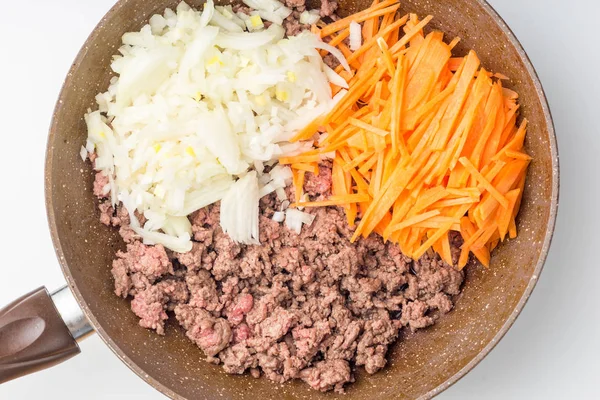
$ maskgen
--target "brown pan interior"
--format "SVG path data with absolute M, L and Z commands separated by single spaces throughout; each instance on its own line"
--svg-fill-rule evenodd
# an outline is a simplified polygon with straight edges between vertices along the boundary
M 227 376 L 219 367 L 205 363 L 201 351 L 185 338 L 175 324 L 169 325 L 166 336 L 161 337 L 138 326 L 128 302 L 114 296 L 110 266 L 115 251 L 123 246 L 116 232 L 100 224 L 91 191 L 93 176 L 90 166 L 80 161 L 79 150 L 86 135 L 83 115 L 89 107 L 94 107 L 94 95 L 105 90 L 111 76 L 109 66 L 112 55 L 117 51 L 122 33 L 140 29 L 151 15 L 177 5 L 177 0 L 122 0 L 111 10 L 92 34 L 75 61 L 66 81 L 57 106 L 49 137 L 46 172 L 46 194 L 49 222 L 57 252 L 66 277 L 78 300 L 100 335 L 123 361 L 144 379 L 170 397 L 182 399 L 313 399 L 324 398 L 385 399 L 431 397 L 448 387 L 480 361 L 510 327 L 534 286 L 547 252 L 554 226 L 558 193 L 558 159 L 553 127 L 545 98 L 534 71 L 523 51 L 504 23 L 486 3 L 472 0 L 406 0 L 400 11 L 436 16 L 430 26 L 445 32 L 448 40 L 459 35 L 462 39 L 456 52 L 462 53 L 471 48 L 476 50 L 486 69 L 500 71 L 511 78 L 508 86 L 520 93 L 522 115 L 530 120 L 526 149 L 534 157 L 518 223 L 519 237 L 504 244 L 494 253 L 489 271 L 477 266 L 468 266 L 466 286 L 453 311 L 432 328 L 404 336 L 391 351 L 388 368 L 373 376 L 357 370 L 357 382 L 349 387 L 347 396 L 316 393 L 300 382 L 278 385 L 263 379 L 256 380 L 247 376 Z M 366 7 L 368 0 L 340 1 L 342 14 Z

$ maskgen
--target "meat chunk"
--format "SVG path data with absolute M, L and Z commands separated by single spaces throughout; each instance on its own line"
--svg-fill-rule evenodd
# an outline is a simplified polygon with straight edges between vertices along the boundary
M 321 17 L 330 17 L 334 15 L 338 7 L 337 1 L 329 0 L 321 0 L 321 4 L 320 13 Z
M 272 315 L 267 318 L 258 325 L 256 329 L 256 335 L 266 339 L 275 341 L 281 338 L 290 330 L 295 319 L 295 315 L 288 311 L 280 307 L 274 311 Z
M 316 175 L 310 172 L 306 175 L 304 187 L 306 192 L 309 196 L 313 197 L 321 195 L 326 196 L 330 194 L 331 186 L 332 183 L 331 168 L 324 165 L 319 169 L 319 173 L 320 174 Z
M 140 242 L 136 242 L 127 245 L 127 252 L 117 252 L 117 260 L 122 260 L 130 273 L 138 272 L 144 275 L 150 279 L 157 279 L 169 273 L 173 274 L 173 266 L 162 245 L 151 246 L 145 245 Z
M 285 0 L 285 5 L 289 8 L 298 8 L 305 7 L 306 0 Z
M 175 256 L 178 261 L 183 265 L 187 267 L 191 271 L 195 271 L 199 269 L 202 265 L 202 261 L 205 254 L 206 247 L 200 243 L 194 242 L 192 246 L 192 250 L 186 253 L 176 253 Z
M 328 360 L 315 363 L 313 367 L 302 370 L 300 374 L 301 379 L 311 386 L 314 389 L 324 392 L 334 389 L 337 393 L 344 393 L 344 384 L 353 381 L 349 364 L 346 360 Z
M 109 182 L 109 178 L 102 172 L 96 172 L 95 179 L 93 185 L 93 191 L 94 195 L 101 199 L 106 198 L 110 191 Z
M 140 319 L 139 323 L 142 327 L 156 330 L 157 334 L 164 334 L 164 323 L 168 318 L 165 307 L 167 299 L 158 289 L 157 286 L 150 286 L 148 289 L 137 294 L 131 302 L 131 309 Z
M 253 307 L 254 300 L 252 295 L 247 293 L 239 296 L 229 309 L 228 314 L 228 319 L 233 325 L 237 325 L 242 322 L 245 316 Z
M 186 335 L 201 348 L 207 357 L 213 357 L 228 346 L 232 337 L 232 332 L 229 324 L 225 319 L 212 317 L 207 311 L 186 305 L 179 305 L 174 309 L 177 319 L 187 332 Z
M 387 312 L 380 311 L 372 319 L 365 322 L 364 332 L 359 341 L 357 346 L 356 365 L 364 365 L 366 372 L 370 374 L 374 374 L 385 366 L 386 362 L 385 356 L 388 349 L 388 345 L 394 341 L 397 337 L 398 329 L 390 320 Z
M 327 321 L 322 320 L 317 322 L 314 326 L 309 328 L 303 327 L 298 327 L 293 330 L 294 343 L 296 350 L 296 355 L 301 358 L 309 360 L 312 360 L 322 342 L 326 336 L 330 334 L 331 330 Z
M 418 329 L 424 328 L 431 325 L 435 322 L 432 317 L 426 315 L 429 309 L 429 308 L 425 302 L 418 300 L 406 304 L 402 311 L 402 316 L 400 320 L 403 325 L 408 326 L 414 331 Z
M 249 348 L 242 344 L 236 344 L 219 353 L 220 360 L 223 364 L 223 367 L 226 372 L 232 374 L 243 374 L 247 369 L 256 367 L 257 363 L 256 356 L 250 353 Z
M 166 312 L 169 307 L 169 303 L 182 303 L 187 301 L 188 295 L 187 290 L 183 282 L 172 280 L 166 280 L 154 285 L 150 286 L 145 290 L 140 292 L 135 295 L 131 303 L 132 310 L 140 319 L 139 326 L 155 330 L 159 334 L 164 334 L 164 322 L 169 318 Z
M 115 280 L 115 293 L 119 296 L 126 297 L 130 294 L 134 294 L 133 289 L 140 289 L 142 290 L 159 278 L 174 272 L 172 265 L 162 245 L 152 246 L 148 246 L 138 242 L 133 242 L 132 244 L 128 244 L 125 252 L 117 251 L 117 257 L 113 262 L 112 269 L 112 273 Z

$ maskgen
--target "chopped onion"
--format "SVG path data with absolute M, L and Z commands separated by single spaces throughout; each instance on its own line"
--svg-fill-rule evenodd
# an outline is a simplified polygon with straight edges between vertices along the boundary
M 285 219 L 285 213 L 280 211 L 278 211 L 273 214 L 272 220 L 276 222 L 283 222 Z
M 192 226 L 188 218 L 183 216 L 180 217 L 170 216 L 166 218 L 165 222 L 162 227 L 162 230 L 168 235 L 181 237 L 185 234 L 192 235 Z
M 285 226 L 289 229 L 299 234 L 301 233 L 302 225 L 302 212 L 296 209 L 290 209 L 292 208 L 286 210 Z
M 325 64 L 324 69 L 325 73 L 329 81 L 330 82 L 337 86 L 346 89 L 350 88 L 349 87 L 347 81 L 338 74 L 332 69 L 326 65 Z
M 222 48 L 237 50 L 245 50 L 254 49 L 276 41 L 282 39 L 285 33 L 284 29 L 280 25 L 273 24 L 267 29 L 259 32 L 223 33 L 217 37 L 216 45 Z
M 293 12 L 278 0 L 246 0 L 256 11 L 250 16 L 233 12 L 231 6 L 215 6 L 213 0 L 208 0 L 201 14 L 183 3 L 174 11 L 167 9 L 163 15 L 155 15 L 141 31 L 125 33 L 122 47 L 110 66 L 116 74 L 111 80 L 106 92 L 95 96 L 99 108 L 84 115 L 89 135 L 79 155 L 85 160 L 90 152 L 96 152 L 95 169 L 104 173 L 110 181 L 102 190 L 109 193 L 113 207 L 121 202 L 130 215 L 132 229 L 147 243 L 159 243 L 175 251 L 184 251 L 191 246 L 191 228 L 187 216 L 201 208 L 222 200 L 222 227 L 236 242 L 258 243 L 258 204 L 260 197 L 275 192 L 284 209 L 288 203 L 285 187 L 293 182 L 290 167 L 275 164 L 281 156 L 301 154 L 312 147 L 312 141 L 289 143 L 290 138 L 316 118 L 327 113 L 348 92 L 345 88 L 332 97 L 330 83 L 346 87 L 340 76 L 325 66 L 317 49 L 327 49 L 347 67 L 347 63 L 342 54 L 308 31 L 284 39 L 285 29 L 279 24 Z M 301 224 L 310 222 L 310 214 L 296 214 Z M 135 213 L 143 213 L 148 221 L 141 227 Z M 318 12 L 310 11 L 304 17 L 316 22 Z M 267 30 L 258 16 L 275 22 Z M 269 173 L 263 173 L 265 165 L 271 167 Z M 245 31 L 249 22 L 253 32 Z
M 176 237 L 163 233 L 146 230 L 142 228 L 137 228 L 132 226 L 132 228 L 137 234 L 143 238 L 144 244 L 151 245 L 160 244 L 178 253 L 185 253 L 192 250 L 192 244 L 190 234 L 185 234 L 180 237 Z
M 226 5 L 228 6 L 217 6 L 214 8 L 226 18 L 230 20 L 239 26 L 242 30 L 246 28 L 246 25 L 242 19 L 235 13 L 234 13 L 231 5 Z
M 360 24 L 354 21 L 353 20 L 350 24 L 349 29 L 350 30 L 349 37 L 349 46 L 352 51 L 354 51 L 358 50 L 361 46 L 362 37 L 361 26 Z
M 286 217 L 285 222 L 286 227 L 300 235 L 302 226 L 304 224 L 309 225 L 313 223 L 315 216 L 298 210 L 299 209 L 289 208 L 285 211 Z
M 215 12 L 214 0 L 207 0 L 205 4 L 204 5 L 204 9 L 199 20 L 199 25 L 200 27 L 204 27 L 208 25 L 208 24 L 212 19 Z
M 316 40 L 314 45 L 316 48 L 328 51 L 331 54 L 337 59 L 346 71 L 351 72 L 350 66 L 344 56 L 340 50 L 328 44 L 318 40 Z
M 269 21 L 275 24 L 279 25 L 283 24 L 283 22 L 284 18 L 280 17 L 276 12 L 272 11 L 259 10 L 258 15 L 263 19 Z
M 301 24 L 310 25 L 316 24 L 319 20 L 320 19 L 320 15 L 318 10 L 304 10 L 300 15 L 299 21 Z
M 284 188 L 278 188 L 275 190 L 277 197 L 277 198 L 279 201 L 283 201 L 287 199 L 287 195 Z
M 223 231 L 229 235 L 235 242 L 247 244 L 260 244 L 259 239 L 259 194 L 258 181 L 256 171 L 251 171 L 232 185 L 228 192 L 221 201 L 220 222 Z
M 82 161 L 86 161 L 86 160 L 88 157 L 88 153 L 87 149 L 83 146 L 82 146 L 79 153 L 82 160 Z
M 233 20 L 226 17 L 219 12 L 220 11 L 215 10 L 211 19 L 210 22 L 211 25 L 217 26 L 222 28 L 229 32 L 243 32 L 243 28 L 236 24 Z
M 271 184 L 265 184 L 259 191 L 259 198 L 261 198 L 274 192 L 277 189 Z

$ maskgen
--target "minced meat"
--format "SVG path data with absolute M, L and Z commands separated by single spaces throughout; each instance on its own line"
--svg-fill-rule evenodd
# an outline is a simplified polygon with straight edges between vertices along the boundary
M 166 319 L 174 317 L 211 362 L 221 364 L 227 373 L 261 375 L 279 383 L 300 378 L 316 390 L 342 392 L 345 384 L 354 381 L 353 371 L 361 366 L 371 375 L 385 367 L 388 348 L 397 338 L 400 329 L 416 330 L 428 327 L 453 307 L 453 296 L 459 294 L 465 275 L 430 251 L 416 262 L 404 256 L 396 245 L 383 242 L 377 235 L 350 243 L 353 229 L 347 225 L 344 209 L 336 207 L 305 209 L 316 217 L 314 222 L 297 234 L 270 218 L 281 206 L 275 195 L 261 199 L 260 233 L 262 246 L 237 245 L 219 227 L 220 206 L 215 204 L 190 215 L 194 241 L 192 250 L 186 254 L 171 253 L 159 245 L 149 246 L 129 237 L 126 251 L 118 252 L 112 268 L 117 296 L 132 297 L 131 308 L 140 319 L 140 325 L 164 335 Z M 315 199 L 330 196 L 331 165 L 322 164 L 318 175 L 306 174 L 305 192 Z M 116 226 L 126 233 L 129 217 L 122 207 L 115 209 L 100 202 L 103 222 Z M 458 257 L 461 239 L 452 237 L 453 254 Z
M 297 35 L 303 31 L 310 29 L 310 25 L 302 24 L 300 22 L 300 14 L 306 10 L 306 0 L 285 0 L 285 5 L 293 11 L 284 21 L 283 24 L 287 36 L 293 36 Z M 338 6 L 337 2 L 332 0 L 321 0 L 321 6 L 319 10 L 319 14 L 322 19 L 333 21 L 339 19 L 336 13 Z M 339 65 L 338 59 L 330 60 L 329 62 L 325 59 L 326 64 L 330 66 L 335 65 Z

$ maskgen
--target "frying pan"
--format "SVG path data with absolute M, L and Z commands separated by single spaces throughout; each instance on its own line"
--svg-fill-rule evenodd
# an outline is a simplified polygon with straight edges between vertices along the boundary
M 48 140 L 45 177 L 48 220 L 57 255 L 68 285 L 50 296 L 44 287 L 22 297 L 0 311 L 0 383 L 63 361 L 80 352 L 77 342 L 94 330 L 126 365 L 155 388 L 174 399 L 299 399 L 342 398 L 334 393 L 320 394 L 297 382 L 277 386 L 265 379 L 226 375 L 219 367 L 205 363 L 201 352 L 171 320 L 164 337 L 139 327 L 127 301 L 114 296 L 110 265 L 115 252 L 124 246 L 116 232 L 100 224 L 92 192 L 93 172 L 79 157 L 79 150 L 87 134 L 83 116 L 87 109 L 94 106 L 94 96 L 109 86 L 111 57 L 117 51 L 123 33 L 140 29 L 151 15 L 177 5 L 178 0 L 121 0 L 107 14 L 85 43 L 66 79 L 55 110 Z M 449 387 L 481 361 L 505 334 L 521 311 L 536 283 L 549 249 L 557 211 L 559 179 L 557 146 L 549 108 L 539 80 L 523 49 L 504 22 L 484 0 L 405 0 L 402 11 L 434 16 L 431 27 L 445 32 L 448 39 L 459 35 L 462 39 L 456 51 L 463 54 L 470 48 L 476 50 L 486 69 L 502 72 L 511 78 L 507 85 L 520 93 L 521 114 L 530 120 L 525 150 L 533 157 L 518 221 L 519 236 L 501 245 L 493 254 L 490 268 L 468 266 L 465 287 L 453 311 L 431 328 L 414 333 L 402 333 L 398 343 L 390 350 L 388 367 L 371 377 L 358 369 L 356 383 L 349 386 L 344 399 L 429 399 Z M 371 0 L 340 0 L 341 13 L 346 14 L 366 7 Z M 192 1 L 197 8 L 202 1 Z

